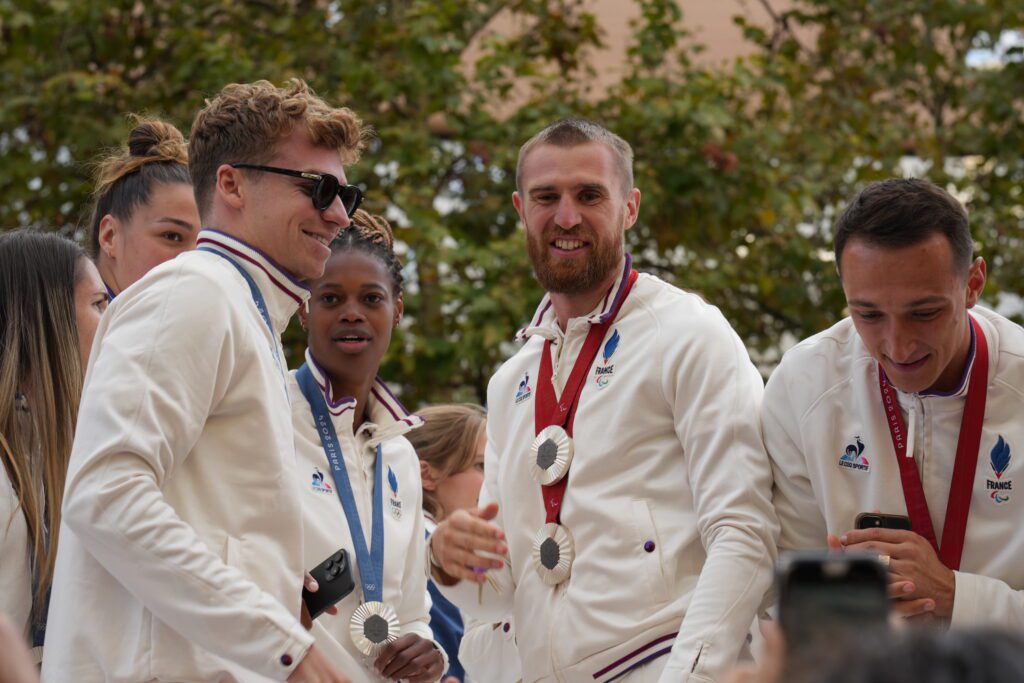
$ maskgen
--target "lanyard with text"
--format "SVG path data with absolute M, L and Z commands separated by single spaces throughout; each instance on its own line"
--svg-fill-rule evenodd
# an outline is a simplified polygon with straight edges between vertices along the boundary
M 988 352 L 986 339 L 982 330 L 973 317 L 969 317 L 976 339 L 976 354 L 970 373 L 968 390 L 959 433 L 954 468 L 947 505 L 941 545 L 937 541 L 917 466 L 912 453 L 907 453 L 906 427 L 896 396 L 883 371 L 879 367 L 879 380 L 882 400 L 900 471 L 902 487 L 912 529 L 931 543 L 943 564 L 949 569 L 958 570 L 960 566 L 984 419 L 988 378 Z
M 371 546 L 367 548 L 366 540 L 338 438 L 323 395 L 308 365 L 304 363 L 297 371 L 296 378 L 303 394 L 310 406 L 314 417 L 316 428 L 327 456 L 352 539 L 362 585 L 364 600 L 368 602 L 381 601 L 383 592 L 383 568 L 384 546 L 382 491 L 382 477 L 383 459 L 380 445 L 377 446 L 372 507 Z
M 596 357 L 601 344 L 608 330 L 612 325 L 638 276 L 637 271 L 631 270 L 617 308 L 612 309 L 603 323 L 591 325 L 583 345 L 560 397 L 556 398 L 552 379 L 551 340 L 546 340 L 542 353 L 538 378 L 538 389 L 535 407 L 535 433 L 538 434 L 547 427 L 555 425 L 562 427 L 571 438 L 573 431 L 574 417 L 585 380 Z M 560 512 L 568 481 L 568 473 L 553 484 L 541 486 L 546 512 L 546 523 L 560 523 Z

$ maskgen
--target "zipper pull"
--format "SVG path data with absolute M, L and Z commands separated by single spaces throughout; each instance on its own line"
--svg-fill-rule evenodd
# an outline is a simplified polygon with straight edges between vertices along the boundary
M 917 415 L 917 403 L 918 399 L 915 395 L 911 400 L 908 417 L 908 430 L 906 456 L 908 458 L 914 458 Z

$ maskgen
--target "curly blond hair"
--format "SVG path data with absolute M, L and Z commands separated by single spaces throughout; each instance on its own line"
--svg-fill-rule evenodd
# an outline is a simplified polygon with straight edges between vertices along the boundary
M 274 155 L 276 143 L 300 125 L 304 128 L 313 144 L 338 151 L 344 165 L 356 162 L 365 146 L 369 132 L 359 117 L 349 109 L 332 107 L 314 93 L 302 79 L 291 79 L 285 87 L 280 88 L 265 80 L 247 84 L 229 84 L 200 110 L 193 123 L 190 136 L 189 151 L 190 166 L 199 212 L 205 218 L 212 206 L 217 170 L 222 164 L 240 163 L 265 164 Z

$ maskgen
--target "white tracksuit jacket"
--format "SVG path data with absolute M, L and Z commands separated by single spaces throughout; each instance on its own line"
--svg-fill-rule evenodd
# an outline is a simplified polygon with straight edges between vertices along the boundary
M 497 575 L 505 589 L 499 594 L 487 587 L 480 605 L 476 585 L 465 582 L 441 590 L 470 617 L 494 623 L 513 607 L 524 681 L 606 682 L 653 658 L 664 682 L 717 681 L 739 656 L 753 618 L 771 582 L 777 524 L 770 502 L 771 475 L 756 419 L 763 385 L 742 344 L 717 308 L 650 275 L 641 274 L 605 339 L 619 333 L 617 350 L 606 359 L 606 340 L 587 376 L 574 423 L 575 453 L 560 519 L 574 536 L 576 555 L 570 578 L 557 588 L 543 584 L 532 563 L 532 540 L 546 520 L 539 487 L 528 472 L 529 448 L 534 439 L 534 405 L 539 362 L 545 339 L 553 339 L 555 387 L 561 392 L 590 327 L 619 295 L 629 265 L 591 316 L 570 319 L 563 335 L 546 296 L 530 326 L 521 334 L 529 340 L 493 377 L 488 388 L 488 441 L 481 504 L 494 500 L 501 508 L 496 523 L 507 532 L 511 569 Z
M 346 464 L 368 548 L 371 542 L 372 502 L 377 445 L 381 444 L 383 457 L 384 561 L 383 600 L 394 608 L 401 623 L 401 634 L 414 633 L 433 642 L 429 621 L 431 603 L 424 578 L 425 528 L 421 511 L 422 491 L 418 456 L 404 434 L 423 423 L 421 418 L 408 412 L 379 378 L 372 389 L 364 423 L 353 433 L 354 397 L 332 397 L 327 390 L 325 397 Z M 323 614 L 315 621 L 313 631 L 318 647 L 355 683 L 376 683 L 387 680 L 376 674 L 374 659 L 364 656 L 352 642 L 349 625 L 352 614 L 362 601 L 362 590 L 354 546 L 326 453 L 316 429 L 312 412 L 292 371 L 288 376 L 296 443 L 297 471 L 301 484 L 304 536 L 304 566 L 308 571 L 342 548 L 347 549 L 356 589 L 337 604 L 338 615 Z M 325 375 L 306 351 L 306 361 L 322 391 L 326 386 Z
M 854 528 L 855 515 L 877 509 L 890 514 L 907 515 L 900 475 L 879 391 L 877 368 L 849 317 L 789 350 L 767 384 L 762 414 L 764 439 L 773 462 L 775 478 L 774 502 L 781 522 L 780 550 L 825 548 L 827 533 L 841 534 Z M 994 312 L 976 306 L 971 312 L 985 333 L 990 353 L 987 404 L 960 571 L 955 572 L 956 582 L 952 626 L 987 624 L 1024 630 L 1024 527 L 1024 491 L 993 487 L 988 484 L 1024 482 L 1024 422 L 1024 329 Z M 896 393 L 905 419 L 917 421 L 914 454 L 937 538 L 941 538 L 970 368 L 969 362 L 959 388 L 949 395 Z M 859 448 L 863 444 L 859 468 L 840 463 L 849 445 Z M 1008 452 L 996 448 L 1000 438 L 1008 447 Z
M 100 323 L 92 351 L 67 480 L 58 558 L 49 611 L 43 678 L 47 683 L 175 681 L 179 682 L 285 680 L 314 640 L 299 622 L 303 568 L 302 527 L 291 415 L 283 372 L 274 356 L 281 353 L 280 334 L 308 292 L 263 254 L 224 233 L 203 230 L 198 243 L 233 254 L 254 279 L 265 298 L 275 332 L 267 328 L 240 273 L 222 257 L 200 251 L 186 253 L 157 267 L 115 299 Z

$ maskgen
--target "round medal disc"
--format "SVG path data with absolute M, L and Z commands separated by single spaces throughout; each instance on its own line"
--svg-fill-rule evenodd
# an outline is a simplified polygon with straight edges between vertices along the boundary
M 564 477 L 568 470 L 573 457 L 574 451 L 572 438 L 559 426 L 553 425 L 543 429 L 537 436 L 531 446 L 530 453 L 530 474 L 534 480 L 543 485 L 549 485 L 557 482 Z
M 398 638 L 400 634 L 400 623 L 394 609 L 386 603 L 375 601 L 362 603 L 354 612 L 350 621 L 350 632 L 354 643 L 358 650 L 369 657 L 376 658 L 384 647 Z
M 543 526 L 535 537 L 533 545 L 533 558 L 536 570 L 544 583 L 552 586 L 560 584 L 570 576 L 575 553 L 573 539 L 568 529 L 560 524 L 548 523 Z

